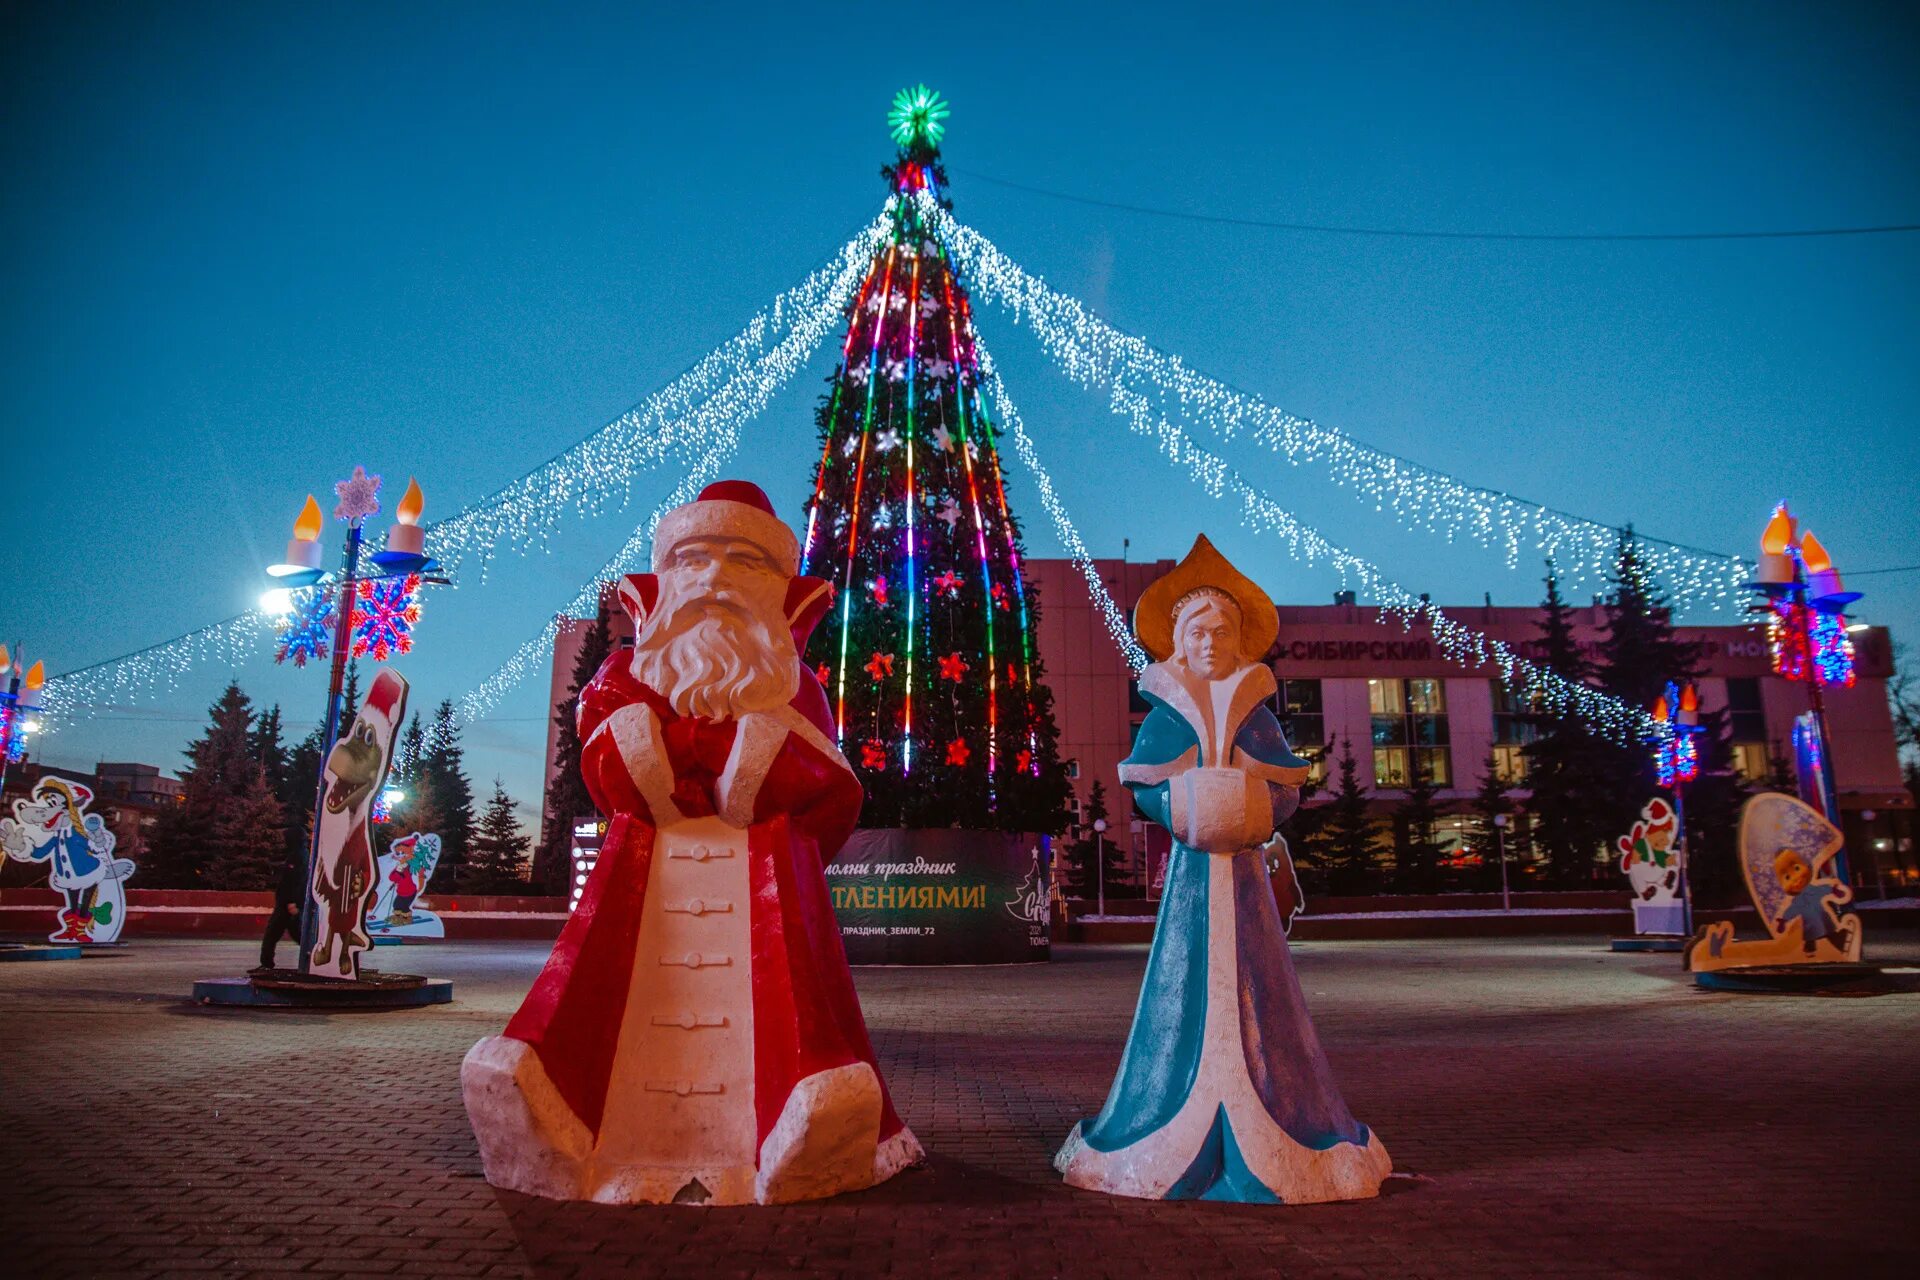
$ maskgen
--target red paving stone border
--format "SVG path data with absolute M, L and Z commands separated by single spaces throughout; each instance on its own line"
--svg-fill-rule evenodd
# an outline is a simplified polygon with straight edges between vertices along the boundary
M 1380 1133 L 1404 1174 L 1375 1202 L 1284 1208 L 1121 1201 L 1064 1188 L 1048 1161 L 1072 1122 L 1100 1105 L 1129 1022 L 1145 949 L 1060 947 L 1055 964 L 1012 969 L 859 971 L 862 1000 L 899 1107 L 932 1152 L 929 1164 L 872 1191 L 826 1203 L 765 1209 L 626 1208 L 557 1204 L 495 1191 L 484 1182 L 457 1092 L 458 1062 L 471 1042 L 502 1027 L 545 955 L 538 942 L 454 943 L 379 951 L 377 965 L 454 978 L 456 1003 L 418 1011 L 355 1014 L 193 1009 L 182 999 L 193 978 L 243 969 L 252 948 L 239 941 L 146 941 L 112 956 L 0 968 L 0 1276 L 260 1275 L 845 1277 L 1034 1276 L 1913 1276 L 1920 1237 L 1920 988 L 1864 998 L 1742 997 L 1697 992 L 1667 955 L 1614 955 L 1598 938 L 1302 943 L 1297 965 L 1353 1111 Z M 1904 940 L 1878 947 L 1876 958 L 1920 961 L 1920 946 Z

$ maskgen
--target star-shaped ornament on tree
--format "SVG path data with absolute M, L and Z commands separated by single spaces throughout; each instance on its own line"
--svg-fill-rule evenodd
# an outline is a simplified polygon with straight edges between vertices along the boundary
M 815 673 L 820 683 L 824 686 L 830 682 L 831 672 L 829 665 L 823 661 L 816 669 Z
M 902 359 L 889 359 L 886 363 L 884 371 L 889 380 L 896 383 L 904 381 L 906 374 L 906 364 Z
M 894 655 L 874 651 L 864 668 L 876 682 L 892 675 L 894 664 Z
M 951 433 L 943 424 L 936 427 L 932 433 L 932 437 L 937 446 L 944 452 L 950 452 L 952 448 L 954 439 Z
M 898 448 L 901 444 L 901 436 L 898 430 L 893 428 L 889 428 L 875 436 L 875 444 L 881 452 L 889 452 Z
M 946 593 L 950 596 L 957 597 L 959 589 L 964 582 L 964 577 L 949 569 L 933 579 L 933 585 L 938 591 Z
M 869 584 L 869 590 L 875 602 L 882 607 L 887 607 L 889 603 L 889 589 L 887 580 L 883 575 L 872 580 Z
M 854 366 L 848 369 L 846 376 L 849 382 L 862 386 L 866 385 L 871 375 L 871 362 L 866 362 Z
M 1019 772 L 1031 772 L 1033 761 L 1033 754 L 1031 750 L 1023 748 L 1016 754 L 1016 767 Z
M 991 596 L 997 608 L 1006 611 L 1010 608 L 1008 601 L 1006 588 L 1004 583 L 995 583 L 991 590 Z
M 887 766 L 887 754 L 885 745 L 880 739 L 868 739 L 861 745 L 862 767 L 871 770 L 881 770 Z
M 938 93 L 921 84 L 913 88 L 900 90 L 893 101 L 886 120 L 895 143 L 904 148 L 919 143 L 935 148 L 939 146 L 945 127 L 944 121 L 950 113 L 950 106 Z
M 938 658 L 939 674 L 940 678 L 959 682 L 969 668 L 961 654 L 956 652 L 949 655 Z
M 349 480 L 334 483 L 334 488 L 338 501 L 333 514 L 335 518 L 357 527 L 367 518 L 378 513 L 380 509 L 378 494 L 382 479 L 378 474 L 369 476 L 363 466 L 356 466 Z
M 936 383 L 944 382 L 951 375 L 953 368 L 952 364 L 943 358 L 936 358 L 925 365 L 927 375 L 930 381 Z
M 960 510 L 957 501 L 950 496 L 942 499 L 935 516 L 946 523 L 951 530 L 956 521 L 960 518 Z
M 971 752 L 964 739 L 958 737 L 947 744 L 946 755 L 946 763 L 955 766 L 966 766 Z

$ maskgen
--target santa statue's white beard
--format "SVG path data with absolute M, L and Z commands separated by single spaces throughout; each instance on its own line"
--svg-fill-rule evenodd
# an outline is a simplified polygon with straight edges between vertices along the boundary
M 667 698 L 677 714 L 729 720 L 746 713 L 774 710 L 791 702 L 799 687 L 799 656 L 782 619 L 772 624 L 752 613 L 747 604 L 708 615 L 703 608 L 708 600 L 670 598 L 675 594 L 663 577 L 661 600 L 637 634 L 631 668 L 636 678 Z

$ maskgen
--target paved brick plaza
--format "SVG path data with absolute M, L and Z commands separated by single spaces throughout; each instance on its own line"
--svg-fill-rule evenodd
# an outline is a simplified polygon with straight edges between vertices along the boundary
M 1285 1208 L 1117 1201 L 1060 1186 L 1048 1159 L 1074 1119 L 1099 1107 L 1126 1032 L 1144 948 L 1062 949 L 1054 965 L 1013 970 L 861 971 L 857 981 L 899 1108 L 932 1152 L 930 1164 L 873 1191 L 824 1204 L 771 1209 L 617 1208 L 551 1204 L 490 1189 L 459 1101 L 456 1069 L 468 1045 L 503 1025 L 545 955 L 542 943 L 464 943 L 379 951 L 377 964 L 455 978 L 456 1004 L 419 1012 L 321 1015 L 192 1009 L 182 999 L 193 977 L 241 970 L 253 949 L 247 942 L 144 941 L 122 954 L 72 962 L 0 965 L 0 1275 L 65 1276 L 224 1272 L 443 1275 L 827 1276 L 1468 1275 L 1912 1275 L 1920 1223 L 1920 990 L 1857 998 L 1744 998 L 1696 992 L 1668 956 L 1612 956 L 1599 939 L 1305 943 L 1297 963 L 1352 1109 L 1382 1135 L 1402 1173 L 1377 1202 Z M 1920 960 L 1920 945 L 1877 942 L 1875 958 Z

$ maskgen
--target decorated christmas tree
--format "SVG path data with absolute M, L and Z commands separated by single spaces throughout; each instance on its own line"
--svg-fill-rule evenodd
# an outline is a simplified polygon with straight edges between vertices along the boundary
M 840 362 L 817 412 L 822 450 L 806 515 L 802 571 L 832 580 L 838 592 L 832 611 L 812 637 L 807 657 L 826 687 L 842 750 L 867 786 L 864 826 L 961 827 L 1055 833 L 1064 829 L 1069 788 L 1057 752 L 1052 702 L 1034 640 L 1038 604 L 1023 576 L 1019 527 L 1009 507 L 992 417 L 981 394 L 968 296 L 939 237 L 930 233 L 910 196 L 924 190 L 945 204 L 946 177 L 938 154 L 947 105 L 923 86 L 898 95 L 889 119 L 899 154 L 882 172 L 897 196 L 890 238 L 876 254 L 850 311 Z

